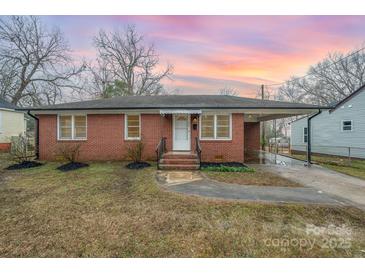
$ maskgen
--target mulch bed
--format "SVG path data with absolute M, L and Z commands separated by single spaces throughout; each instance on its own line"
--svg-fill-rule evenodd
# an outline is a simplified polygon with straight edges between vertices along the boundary
M 6 168 L 8 170 L 13 170 L 24 169 L 36 167 L 43 165 L 44 164 L 34 161 L 23 161 L 23 162 L 16 164 L 11 165 Z
M 89 165 L 89 164 L 77 162 L 72 162 L 65 164 L 58 167 L 56 168 L 59 170 L 65 172 L 75 170 L 81 168 L 90 166 Z
M 223 166 L 234 167 L 247 167 L 247 166 L 241 163 L 237 162 L 201 162 L 201 166 L 202 168 L 211 167 L 219 167 Z
M 133 162 L 128 164 L 125 166 L 129 169 L 141 169 L 152 166 L 149 163 L 145 162 Z

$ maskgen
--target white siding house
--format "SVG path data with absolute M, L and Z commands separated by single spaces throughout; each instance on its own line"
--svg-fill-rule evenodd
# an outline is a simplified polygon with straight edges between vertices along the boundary
M 359 158 L 365 158 L 365 85 L 337 104 L 333 109 L 324 111 L 320 114 L 314 117 L 311 121 L 311 142 L 312 152 L 332 155 L 345 156 L 349 156 Z M 308 117 L 304 117 L 291 123 L 291 147 L 292 151 L 306 151 L 307 143 L 307 121 Z
M 15 106 L 12 105 L 0 98 L 0 150 L 8 150 L 10 147 L 11 137 L 16 136 L 20 134 L 25 132 L 26 128 L 25 123 L 24 112 L 15 111 Z

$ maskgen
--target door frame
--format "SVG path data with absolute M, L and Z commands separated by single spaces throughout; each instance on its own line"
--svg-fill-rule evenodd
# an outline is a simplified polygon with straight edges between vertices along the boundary
M 185 114 L 181 113 L 183 114 L 173 114 L 173 129 L 172 148 L 173 151 L 191 151 L 191 115 L 189 114 Z M 187 115 L 188 119 L 188 129 L 187 127 L 188 133 L 188 149 L 184 150 L 180 149 L 179 150 L 175 149 L 175 120 L 177 115 Z

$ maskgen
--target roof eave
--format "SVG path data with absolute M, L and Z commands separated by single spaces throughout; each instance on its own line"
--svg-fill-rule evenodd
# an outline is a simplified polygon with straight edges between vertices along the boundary
M 333 107 L 326 106 L 324 107 L 320 106 L 306 107 L 239 107 L 233 106 L 221 107 L 217 107 L 207 106 L 205 107 L 117 107 L 89 108 L 27 108 L 15 109 L 18 111 L 65 111 L 70 110 L 68 111 L 77 110 L 83 110 L 87 111 L 90 110 L 122 110 L 143 109 L 307 109 L 311 109 L 315 110 L 320 109 L 332 109 Z

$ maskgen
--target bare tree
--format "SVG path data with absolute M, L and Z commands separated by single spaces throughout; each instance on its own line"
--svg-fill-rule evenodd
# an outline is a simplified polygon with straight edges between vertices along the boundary
M 127 86 L 125 95 L 156 95 L 162 93 L 164 90 L 161 80 L 165 78 L 169 78 L 172 74 L 172 66 L 169 65 L 161 71 L 157 71 L 160 61 L 153 45 L 145 45 L 143 36 L 138 34 L 134 26 L 127 26 L 123 32 L 118 31 L 107 33 L 102 29 L 94 39 L 94 44 L 99 53 L 99 58 L 106 62 L 107 70 L 111 72 L 112 81 L 117 80 L 124 82 Z
M 303 102 L 321 104 L 330 104 L 338 101 L 344 98 L 353 92 L 365 83 L 365 53 L 362 51 L 356 51 L 348 56 L 348 57 L 340 53 L 334 53 L 330 54 L 320 62 L 310 68 L 305 78 L 297 78 L 293 77 L 285 84 L 279 88 L 279 93 L 288 100 L 296 102 Z
M 237 96 L 239 95 L 239 93 L 237 89 L 230 87 L 226 86 L 222 88 L 218 91 L 220 95 L 224 95 Z
M 47 104 L 54 104 L 62 95 L 65 90 L 72 90 L 80 88 L 75 84 L 74 79 L 83 70 L 84 66 L 76 67 L 72 65 L 72 60 L 70 56 L 70 50 L 62 34 L 59 29 L 55 28 L 51 31 L 47 30 L 41 22 L 38 17 L 30 16 L 13 16 L 0 20 L 0 96 L 6 98 L 14 104 L 30 104 L 34 105 Z
M 101 98 L 106 98 L 108 97 L 106 93 L 108 86 L 112 84 L 113 83 L 113 79 L 112 72 L 109 68 L 106 60 L 99 58 L 98 57 L 95 64 L 91 64 L 87 65 L 89 74 L 87 88 L 88 86 L 87 91 L 92 97 Z

